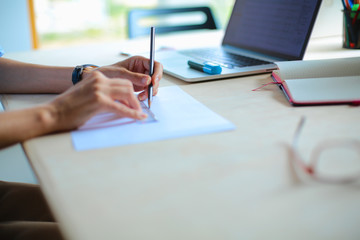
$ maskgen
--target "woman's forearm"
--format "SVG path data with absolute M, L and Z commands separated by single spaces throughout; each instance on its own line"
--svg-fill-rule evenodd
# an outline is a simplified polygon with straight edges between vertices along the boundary
M 0 93 L 60 93 L 72 86 L 71 76 L 73 68 L 69 67 L 56 67 L 41 65 L 24 63 L 4 58 L 0 58 Z
M 17 143 L 22 142 L 28 139 L 45 134 L 56 131 L 56 117 L 54 109 L 53 110 L 49 104 L 21 110 L 6 112 L 0 114 L 0 149 L 11 145 Z

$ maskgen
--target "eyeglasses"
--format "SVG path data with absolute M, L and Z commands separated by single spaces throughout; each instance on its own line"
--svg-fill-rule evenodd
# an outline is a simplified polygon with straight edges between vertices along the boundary
M 329 140 L 324 141 L 315 147 L 310 156 L 310 161 L 306 163 L 299 152 L 297 147 L 300 135 L 305 123 L 305 117 L 302 117 L 295 132 L 292 144 L 292 152 L 293 154 L 291 158 L 294 164 L 302 169 L 309 176 L 315 180 L 328 183 L 351 183 L 360 179 L 360 141 L 355 139 Z

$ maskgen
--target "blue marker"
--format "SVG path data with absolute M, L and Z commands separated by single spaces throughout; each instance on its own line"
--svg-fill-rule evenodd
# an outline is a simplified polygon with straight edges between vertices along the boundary
M 188 63 L 188 65 L 192 68 L 200 71 L 203 72 L 210 74 L 220 74 L 222 71 L 222 69 L 220 65 L 215 63 L 209 62 L 205 61 L 207 62 L 200 63 L 189 60 Z

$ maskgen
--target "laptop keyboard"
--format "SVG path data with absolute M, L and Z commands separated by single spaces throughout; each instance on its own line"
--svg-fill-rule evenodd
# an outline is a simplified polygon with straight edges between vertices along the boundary
M 206 48 L 202 49 L 198 49 L 184 50 L 179 52 L 181 53 L 188 56 L 206 61 L 209 61 L 217 63 L 225 67 L 231 68 L 235 66 L 241 67 L 248 66 L 262 65 L 266 64 L 270 64 L 272 62 L 269 62 L 253 58 L 247 57 L 242 55 L 238 55 L 224 51 L 224 50 L 217 48 Z

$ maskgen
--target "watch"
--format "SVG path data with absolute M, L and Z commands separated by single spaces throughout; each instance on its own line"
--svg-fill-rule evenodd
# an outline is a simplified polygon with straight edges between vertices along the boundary
M 72 73 L 72 81 L 74 85 L 81 81 L 82 79 L 82 74 L 85 68 L 98 68 L 99 66 L 92 64 L 85 64 L 83 65 L 79 65 L 75 67 Z

